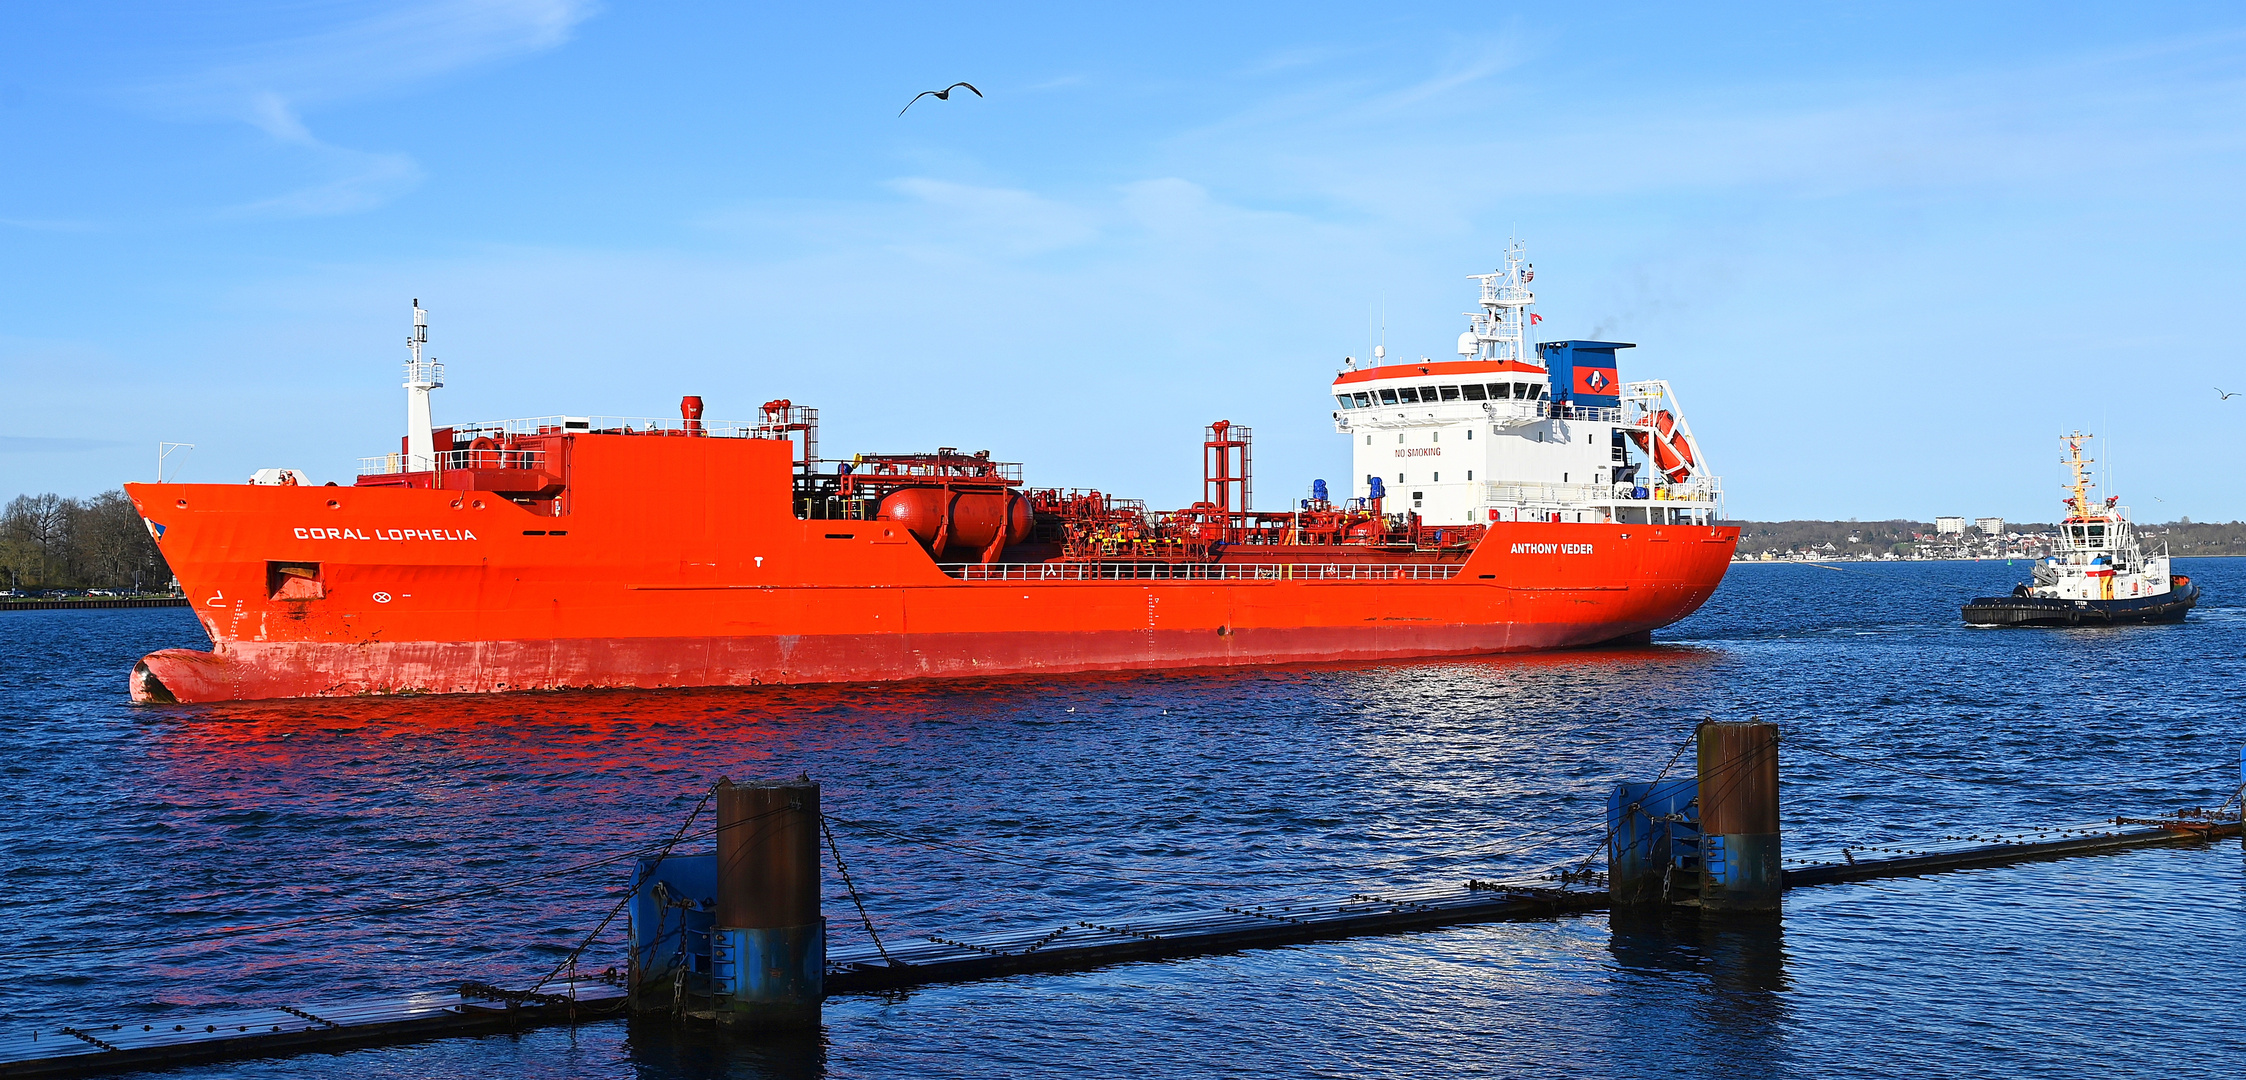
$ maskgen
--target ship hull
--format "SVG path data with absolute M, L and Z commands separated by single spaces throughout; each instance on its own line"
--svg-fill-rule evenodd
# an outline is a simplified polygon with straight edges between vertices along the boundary
M 1977 626 L 2013 626 L 2046 627 L 2134 625 L 2182 622 L 2200 598 L 2197 584 L 2187 584 L 2182 588 L 2156 596 L 2117 600 L 2070 600 L 2012 596 L 1978 598 L 1961 608 L 1964 621 Z
M 1634 641 L 1691 613 L 1718 587 L 1737 542 L 1737 528 L 1673 524 L 1499 523 L 1468 553 L 1257 547 L 1242 564 L 1097 569 L 1047 562 L 945 569 L 896 522 L 799 519 L 788 506 L 788 445 L 763 440 L 591 437 L 569 450 L 570 502 L 564 507 L 522 505 L 467 489 L 128 485 L 213 644 L 209 651 L 170 649 L 143 657 L 128 680 L 136 702 L 194 702 L 394 694 L 803 684 L 1476 655 Z
M 1488 655 L 1648 640 L 1642 621 L 1395 628 L 1297 628 L 1236 631 L 1030 631 L 928 635 L 861 635 L 701 638 L 668 637 L 344 644 L 312 643 L 244 643 L 214 653 L 174 648 L 147 655 L 132 670 L 132 697 L 146 704 L 287 698 L 607 688 L 640 689 L 842 683 Z

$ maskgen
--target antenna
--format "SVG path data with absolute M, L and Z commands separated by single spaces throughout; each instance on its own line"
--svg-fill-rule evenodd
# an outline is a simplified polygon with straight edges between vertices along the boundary
M 406 457 L 402 472 L 433 471 L 436 466 L 430 391 L 443 386 L 443 364 L 423 358 L 423 345 L 428 341 L 427 314 L 415 297 L 413 301 L 413 324 L 408 340 L 410 358 L 405 367 L 404 387 L 407 392 L 407 438 Z

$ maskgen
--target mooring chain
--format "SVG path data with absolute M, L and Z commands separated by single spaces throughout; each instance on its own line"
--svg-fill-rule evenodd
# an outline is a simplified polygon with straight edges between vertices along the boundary
M 298 1008 L 286 1005 L 278 1005 L 277 1008 L 283 1011 L 307 1020 L 313 1021 L 331 1029 L 340 1028 L 341 1024 L 316 1015 Z
M 930 934 L 926 936 L 928 940 L 942 944 L 983 953 L 992 956 L 1001 958 L 1011 955 L 1003 950 L 991 947 Z
M 883 960 L 891 967 L 901 966 L 889 954 L 870 920 L 870 916 L 850 875 L 826 816 L 820 814 L 820 827 L 847 891 L 861 917 L 862 924 Z
M 1062 926 L 1033 942 L 1022 950 L 1024 955 L 1035 952 L 1066 934 L 1073 928 L 1066 926 Z
M 121 1052 L 119 1047 L 79 1029 L 68 1026 L 61 1028 L 62 1033 L 69 1035 L 107 1051 L 114 1052 Z
M 578 958 L 638 893 L 638 883 L 635 879 L 634 887 L 626 892 L 588 935 L 553 969 L 529 988 L 529 993 L 535 993 L 565 969 L 573 970 Z M 664 845 L 654 860 L 658 866 L 685 837 L 688 831 L 716 793 L 717 787 L 713 783 L 692 809 L 686 820 Z
M 1594 873 L 1591 868 L 1600 855 L 1608 853 L 1611 849 L 1615 831 L 1615 823 L 1610 819 L 1607 824 L 1603 838 L 1599 848 L 1588 854 L 1575 871 L 1562 871 L 1559 878 L 1565 883 L 1573 879 L 1589 881 Z M 1697 725 L 1694 733 L 1686 738 L 1649 784 L 1649 792 L 1661 782 L 1668 772 L 1697 741 L 1698 731 Z M 1628 809 L 1633 812 L 1642 809 L 1642 803 L 1633 803 Z

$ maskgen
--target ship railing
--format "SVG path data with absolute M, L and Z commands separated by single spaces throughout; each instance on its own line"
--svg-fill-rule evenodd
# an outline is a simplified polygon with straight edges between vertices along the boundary
M 563 434 L 671 433 L 676 434 L 696 433 L 703 436 L 789 440 L 795 433 L 784 425 L 752 421 L 702 419 L 689 422 L 680 417 L 570 416 L 553 415 L 450 425 L 456 437 L 491 436 L 529 436 Z
M 1510 427 L 1550 419 L 1613 423 L 1623 422 L 1623 410 L 1618 407 L 1585 406 L 1543 399 L 1535 401 L 1513 399 L 1480 402 L 1483 412 L 1493 421 Z
M 1498 481 L 1485 483 L 1485 498 L 1491 505 L 1573 505 L 1612 501 L 1616 497 L 1613 485 Z
M 817 473 L 836 475 L 848 474 L 861 483 L 889 480 L 961 480 L 968 481 L 997 479 L 1019 484 L 1023 478 L 1023 467 L 1020 463 L 990 461 L 962 456 L 959 460 L 950 463 L 912 461 L 848 459 L 820 459 L 815 462 Z
M 1440 581 L 1455 578 L 1462 568 L 1459 564 L 1390 563 L 1239 563 L 1081 563 L 941 563 L 937 567 L 949 576 L 965 581 L 1014 582 L 1113 581 L 1163 580 L 1168 581 Z
M 1538 403 L 1540 413 L 1548 418 L 1596 422 L 1619 423 L 1623 418 L 1623 410 L 1618 407 L 1597 407 L 1545 400 Z
M 1662 502 L 1718 503 L 1721 496 L 1720 484 L 1714 477 L 1695 477 L 1683 484 L 1657 483 L 1645 488 L 1645 496 L 1637 496 L 1631 484 L 1587 484 L 1498 481 L 1484 483 L 1486 505 L 1573 507 L 1619 503 Z
M 543 449 L 522 448 L 514 450 L 492 449 L 466 449 L 443 452 L 436 455 L 440 468 L 447 470 L 462 469 L 539 469 L 544 466 L 546 455 Z
M 432 456 L 437 470 L 482 469 L 516 469 L 533 470 L 543 468 L 546 458 L 543 450 L 526 448 L 513 450 L 490 449 L 486 450 L 467 449 L 440 452 Z M 429 471 L 429 458 L 410 459 L 406 454 L 391 454 L 359 458 L 358 475 L 391 475 L 400 473 Z

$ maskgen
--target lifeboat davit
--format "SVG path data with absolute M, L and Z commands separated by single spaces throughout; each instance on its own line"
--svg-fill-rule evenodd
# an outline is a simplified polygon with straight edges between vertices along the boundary
M 1697 458 L 1692 449 L 1690 436 L 1678 428 L 1674 415 L 1667 410 L 1659 410 L 1650 417 L 1650 427 L 1642 425 L 1628 433 L 1640 450 L 1649 453 L 1657 470 L 1671 483 L 1681 483 L 1691 475 L 1697 466 Z

